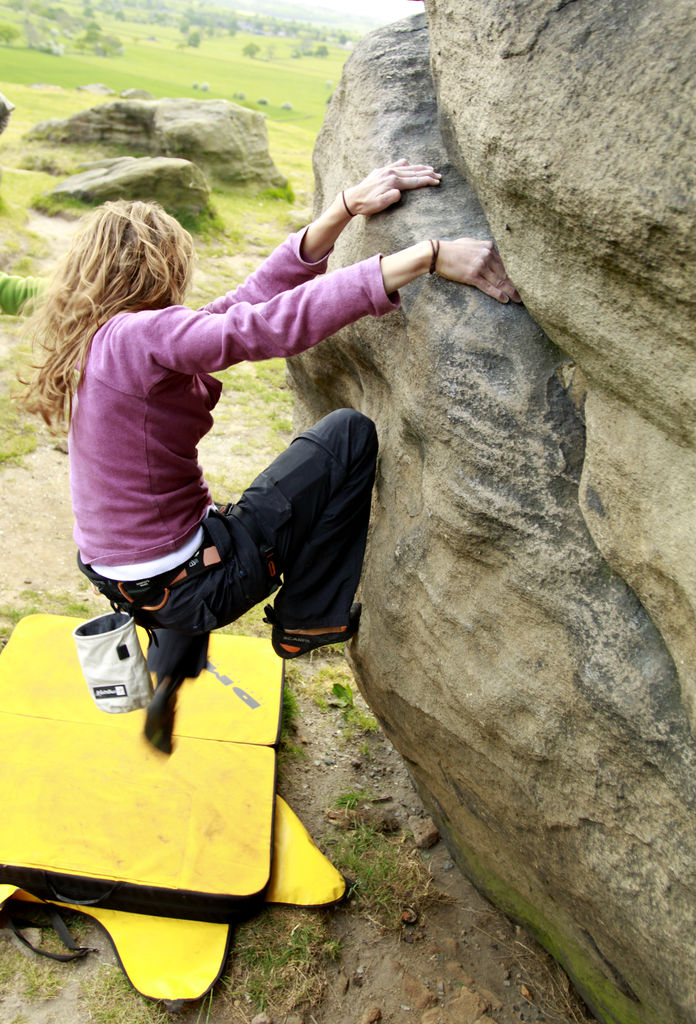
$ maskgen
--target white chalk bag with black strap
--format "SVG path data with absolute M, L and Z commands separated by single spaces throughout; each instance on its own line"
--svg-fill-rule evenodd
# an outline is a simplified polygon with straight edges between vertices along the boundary
M 121 713 L 145 707 L 150 703 L 153 691 L 152 682 L 137 634 L 134 620 L 124 612 L 116 611 L 96 617 L 81 624 L 73 630 L 79 661 L 90 692 L 97 707 L 108 713 Z

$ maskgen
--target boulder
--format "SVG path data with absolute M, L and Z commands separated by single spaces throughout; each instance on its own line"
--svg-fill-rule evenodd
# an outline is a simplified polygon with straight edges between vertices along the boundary
M 577 357 L 554 342 L 524 307 L 499 304 L 474 290 L 426 275 L 403 290 L 403 308 L 379 320 L 364 319 L 289 363 L 299 428 L 341 404 L 361 409 L 377 422 L 381 449 L 361 596 L 364 605 L 360 632 L 348 649 L 359 687 L 408 764 L 427 808 L 458 864 L 487 896 L 530 929 L 559 960 L 594 1013 L 608 1024 L 693 1024 L 696 1018 L 696 751 L 671 650 L 661 627 L 629 582 L 608 562 L 585 521 L 588 393 L 597 387 Z M 432 163 L 444 173 L 440 187 L 406 194 L 398 205 L 371 219 L 351 221 L 332 255 L 332 267 L 434 237 L 495 237 L 502 248 L 505 221 L 491 229 L 464 167 L 465 141 L 438 129 L 438 102 L 430 74 L 427 23 L 421 15 L 366 36 L 345 66 L 316 145 L 317 210 L 372 167 L 403 156 Z M 620 451 L 625 439 L 606 423 L 603 443 Z M 512 126 L 525 119 L 523 110 L 507 116 Z M 666 321 L 673 299 L 664 295 Z M 480 77 L 473 92 L 486 93 Z M 523 274 L 525 299 L 532 287 Z
M 105 84 L 103 83 L 92 83 L 85 85 L 80 85 L 76 87 L 77 91 L 83 91 L 98 95 L 115 95 L 115 91 Z
M 242 183 L 249 182 L 281 188 L 287 186 L 287 180 L 276 168 L 269 154 L 267 132 L 263 116 L 225 100 L 197 100 L 182 98 L 157 100 L 119 99 L 82 111 L 64 120 L 53 120 L 36 125 L 30 134 L 30 138 L 73 144 L 97 144 L 137 155 L 143 154 L 176 157 L 193 161 L 209 176 L 225 183 Z
M 90 204 L 119 199 L 156 201 L 173 214 L 195 216 L 204 210 L 208 202 L 210 190 L 204 175 L 196 165 L 186 160 L 161 157 L 147 158 L 124 157 L 90 164 L 85 170 L 59 183 L 52 191 L 53 196 L 77 198 Z
M 696 724 L 696 544 L 696 234 L 696 16 L 689 0 L 605 0 L 588 4 L 538 0 L 428 0 L 432 65 L 451 158 L 475 186 L 508 269 L 537 322 L 581 367 L 588 384 L 586 409 L 587 443 L 580 497 L 585 522 L 608 561 L 631 585 L 659 627 L 676 665 L 693 731 Z
M 8 125 L 11 113 L 15 106 L 0 92 L 0 135 Z
M 145 99 L 150 100 L 154 99 L 153 94 L 147 90 L 139 88 L 130 88 L 120 92 L 120 97 L 127 99 Z

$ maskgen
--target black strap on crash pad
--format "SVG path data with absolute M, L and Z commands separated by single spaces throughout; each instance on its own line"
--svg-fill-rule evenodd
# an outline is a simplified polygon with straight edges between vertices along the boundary
M 43 905 L 35 908 L 28 906 L 22 906 L 22 917 L 11 914 L 6 910 L 5 920 L 8 928 L 18 940 L 35 953 L 59 962 L 68 962 L 83 958 L 89 953 L 99 951 L 93 948 L 79 946 L 74 940 L 65 922 L 56 908 L 49 905 Z M 72 952 L 65 954 L 54 953 L 43 949 L 35 945 L 23 935 L 21 929 L 36 926 L 46 926 L 43 917 L 48 917 L 50 924 L 65 947 Z

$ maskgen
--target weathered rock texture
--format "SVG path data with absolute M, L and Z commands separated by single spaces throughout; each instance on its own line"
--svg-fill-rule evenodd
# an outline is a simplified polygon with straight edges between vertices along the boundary
M 209 198 L 210 190 L 207 180 L 200 169 L 188 160 L 162 157 L 124 157 L 94 163 L 82 172 L 62 181 L 52 191 L 52 195 L 73 197 L 89 203 L 120 199 L 156 201 L 173 214 L 197 215 L 205 209 Z
M 195 162 L 207 175 L 226 183 L 249 182 L 284 188 L 288 181 L 276 168 L 269 154 L 266 126 L 262 115 L 224 100 L 194 100 L 182 98 L 155 100 L 123 99 L 105 103 L 78 113 L 67 119 L 44 122 L 32 129 L 31 137 L 75 144 L 99 144 L 128 152 L 129 154 L 177 157 Z
M 351 655 L 362 690 L 411 768 L 425 801 L 459 864 L 493 900 L 529 925 L 567 970 L 598 1017 L 613 1024 L 682 1024 L 696 1021 L 696 752 L 668 639 L 633 588 L 604 558 L 588 528 L 615 500 L 593 469 L 591 488 L 581 480 L 587 472 L 585 409 L 606 450 L 626 451 L 625 418 L 604 426 L 595 409 L 607 409 L 609 380 L 614 374 L 613 400 L 643 426 L 667 438 L 668 402 L 656 396 L 656 413 L 647 419 L 648 390 L 630 406 L 618 389 L 651 354 L 637 345 L 658 284 L 649 284 L 644 252 L 622 262 L 636 305 L 615 310 L 618 329 L 636 320 L 635 349 L 618 358 L 617 342 L 601 337 L 604 355 L 591 347 L 588 284 L 566 284 L 567 306 L 555 287 L 557 266 L 544 252 L 528 262 L 522 257 L 527 229 L 534 252 L 547 212 L 542 195 L 528 223 L 515 215 L 505 232 L 506 198 L 495 200 L 494 235 L 505 244 L 530 307 L 550 290 L 576 357 L 554 344 L 523 307 L 501 305 L 471 289 L 426 276 L 404 290 L 402 310 L 380 320 L 364 320 L 289 364 L 298 399 L 298 427 L 340 404 L 353 405 L 376 419 L 381 442 L 373 521 L 362 587 L 363 621 Z M 370 221 L 352 221 L 331 258 L 339 265 L 427 237 L 491 236 L 483 211 L 465 176 L 466 139 L 449 127 L 443 142 L 429 66 L 427 28 L 422 15 L 366 37 L 347 64 L 315 149 L 318 208 L 372 167 L 403 155 L 432 163 L 445 172 L 440 188 L 407 194 L 399 205 Z M 674 395 L 690 370 L 676 358 L 673 326 L 683 299 L 664 291 L 662 325 L 654 312 L 652 348 L 670 354 Z M 460 19 L 452 13 L 447 58 L 436 57 L 441 80 L 448 61 L 465 67 L 470 53 L 455 48 Z M 509 94 L 504 131 L 526 119 L 525 90 L 518 84 L 517 104 Z M 598 305 L 611 304 L 599 289 L 617 287 L 619 270 L 594 279 Z M 462 109 L 485 95 L 485 75 L 460 98 Z M 562 202 L 547 215 L 558 222 L 548 242 L 566 234 Z M 654 542 L 644 523 L 634 525 L 646 547 Z M 553 107 L 558 85 L 549 77 L 545 89 Z M 579 279 L 590 272 L 576 251 Z
M 696 733 L 696 231 L 696 18 L 691 0 L 603 0 L 591 4 L 555 0 L 427 0 L 432 62 L 451 158 L 475 186 L 509 270 L 538 324 L 581 365 L 588 380 L 587 447 L 581 490 L 582 512 L 600 550 L 635 590 L 662 632 L 679 672 L 684 701 Z

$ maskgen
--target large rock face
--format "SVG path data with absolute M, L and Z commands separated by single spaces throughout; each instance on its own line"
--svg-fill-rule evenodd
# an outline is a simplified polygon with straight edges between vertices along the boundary
M 660 629 L 677 667 L 692 728 L 696 733 L 696 349 L 696 75 L 696 20 L 691 0 L 603 0 L 593 3 L 560 3 L 556 0 L 427 0 L 432 62 L 451 157 L 476 188 L 509 271 L 536 320 L 581 366 L 588 380 L 587 447 L 581 490 L 582 512 L 600 550 L 635 590 Z
M 105 103 L 78 113 L 67 119 L 44 122 L 32 129 L 31 137 L 59 142 L 94 144 L 123 149 L 128 153 L 181 158 L 194 162 L 209 175 L 227 183 L 250 182 L 284 188 L 288 181 L 276 168 L 269 154 L 266 126 L 262 115 L 224 100 L 193 100 L 183 98 L 155 100 L 124 99 Z
M 608 389 L 594 380 L 601 357 L 570 321 L 581 300 L 568 284 L 567 326 L 575 357 L 552 341 L 524 308 L 498 304 L 477 291 L 428 276 L 404 289 L 402 310 L 380 320 L 364 320 L 289 364 L 298 399 L 298 427 L 342 403 L 361 409 L 377 421 L 381 444 L 373 521 L 362 587 L 363 621 L 351 655 L 361 688 L 406 760 L 458 863 L 494 901 L 530 926 L 567 970 L 598 1017 L 613 1024 L 682 1024 L 696 1021 L 696 751 L 672 654 L 672 641 L 626 577 L 610 565 L 594 537 L 596 520 L 615 522 L 613 500 L 595 470 L 587 484 L 586 420 L 618 462 L 630 438 L 624 418 L 605 423 L 597 408 L 607 409 Z M 445 172 L 440 188 L 411 194 L 379 217 L 351 222 L 332 257 L 337 266 L 430 237 L 492 236 L 474 189 L 464 176 L 466 140 L 452 134 L 453 102 L 444 139 L 438 129 L 438 105 L 429 71 L 427 27 L 422 15 L 368 36 L 347 64 L 316 146 L 317 208 L 372 167 L 402 156 L 431 162 Z M 530 304 L 556 280 L 546 255 L 522 274 L 521 291 Z M 634 352 L 620 364 L 606 351 L 602 382 L 616 376 L 613 402 L 626 405 L 617 388 L 650 353 Z M 539 205 L 534 223 L 494 221 L 497 241 L 510 235 L 521 253 L 528 229 L 534 247 L 545 208 Z M 632 421 L 667 438 L 667 405 L 658 397 L 650 422 L 636 403 L 629 408 Z M 621 328 L 632 317 L 641 320 L 656 288 L 646 286 L 646 300 L 614 312 Z M 506 130 L 526 117 L 522 90 L 516 108 L 506 110 Z M 652 470 L 667 475 L 675 468 L 651 449 Z M 655 542 L 641 521 L 631 525 L 647 551 Z M 461 106 L 474 105 L 486 91 L 481 77 Z M 663 293 L 665 325 L 679 302 Z M 672 327 L 654 345 L 661 353 L 671 345 Z M 450 60 L 466 63 L 467 54 L 450 52 Z M 443 45 L 435 66 L 443 73 Z M 528 265 L 515 254 L 516 271 Z

